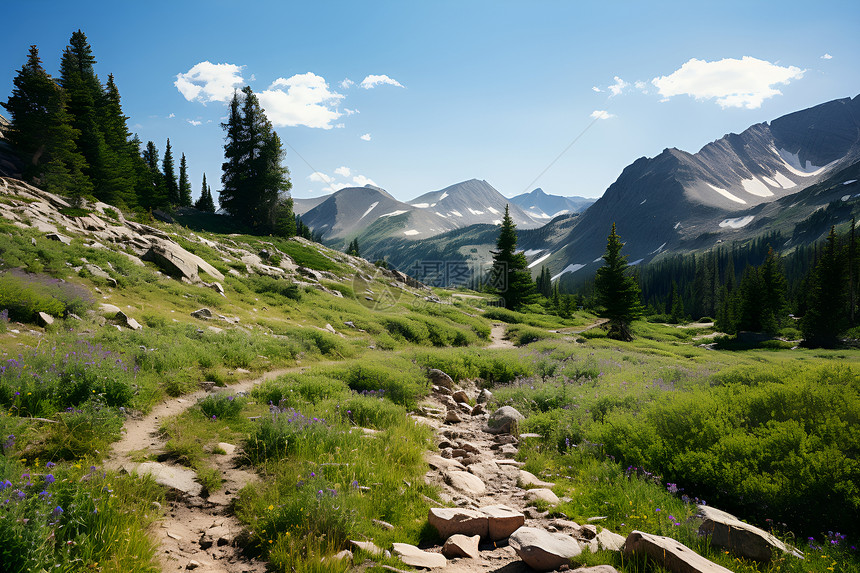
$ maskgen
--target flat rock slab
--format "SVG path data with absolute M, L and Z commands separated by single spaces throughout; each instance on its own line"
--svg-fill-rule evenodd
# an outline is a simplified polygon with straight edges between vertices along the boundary
M 151 475 L 156 482 L 165 487 L 171 488 L 192 496 L 199 496 L 202 491 L 202 485 L 196 482 L 196 473 L 192 470 L 163 464 L 155 462 L 145 462 L 140 464 L 133 470 L 140 475 Z
M 731 573 L 729 570 L 703 557 L 683 544 L 671 538 L 649 534 L 639 531 L 633 531 L 628 536 L 622 550 L 625 555 L 642 554 L 646 555 L 660 566 L 674 573 Z
M 480 508 L 480 511 L 488 516 L 488 522 L 489 536 L 491 540 L 496 541 L 508 538 L 512 533 L 524 525 L 525 519 L 524 514 L 510 507 L 499 504 Z
M 362 541 L 350 540 L 350 544 L 355 548 L 363 551 L 371 555 L 376 556 L 380 556 L 384 555 L 384 551 L 372 542 L 368 541 Z
M 518 480 L 522 488 L 523 487 L 527 487 L 550 488 L 554 487 L 556 483 L 547 482 L 542 480 L 530 472 L 524 470 L 520 470 Z
M 460 534 L 455 534 L 447 539 L 442 549 L 442 553 L 445 557 L 450 559 L 457 558 L 470 558 L 477 559 L 479 556 L 479 548 L 480 536 L 476 535 L 470 537 Z
M 458 461 L 450 458 L 444 458 L 438 455 L 429 455 L 426 459 L 430 468 L 441 470 L 456 470 L 465 471 L 465 466 Z
M 572 571 L 572 573 L 619 573 L 614 567 L 607 565 L 598 565 L 598 566 L 579 568 Z
M 486 487 L 483 481 L 473 474 L 463 471 L 454 470 L 448 471 L 444 474 L 444 479 L 447 484 L 453 488 L 458 490 L 470 496 L 479 496 L 484 495 L 486 491 Z
M 601 529 L 588 543 L 588 548 L 593 553 L 600 550 L 615 551 L 621 551 L 625 543 L 626 539 L 622 536 L 606 529 Z
M 552 505 L 557 505 L 560 501 L 556 494 L 549 489 L 544 488 L 530 489 L 526 493 L 526 499 L 530 501 L 544 501 Z
M 717 547 L 726 549 L 736 556 L 742 557 L 769 563 L 775 550 L 802 558 L 802 553 L 786 545 L 780 540 L 766 531 L 752 525 L 742 522 L 732 515 L 720 510 L 706 506 L 699 506 L 700 513 L 704 520 L 699 529 L 700 534 L 708 536 L 711 545 Z
M 530 527 L 520 527 L 509 537 L 509 544 L 520 558 L 530 567 L 538 571 L 550 571 L 569 564 L 571 559 L 581 554 L 582 549 L 579 543 L 571 537 L 563 534 L 551 533 L 544 530 Z
M 489 518 L 485 513 L 476 510 L 457 508 L 430 508 L 428 512 L 428 523 L 439 531 L 439 536 L 443 539 L 447 539 L 453 535 L 458 534 L 469 536 L 477 535 L 483 538 L 489 537 Z
M 424 551 L 412 545 L 403 543 L 393 543 L 393 553 L 399 557 L 404 564 L 414 567 L 430 569 L 444 567 L 447 565 L 447 560 L 443 554 Z

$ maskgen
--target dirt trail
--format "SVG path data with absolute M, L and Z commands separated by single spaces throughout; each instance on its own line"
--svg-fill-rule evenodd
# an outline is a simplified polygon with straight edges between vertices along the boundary
M 494 435 L 485 431 L 488 415 L 484 413 L 473 416 L 466 412 L 467 406 L 456 405 L 450 396 L 437 393 L 425 400 L 420 421 L 435 428 L 439 452 L 428 452 L 427 457 L 430 468 L 425 477 L 427 483 L 437 486 L 440 492 L 438 501 L 472 509 L 502 504 L 525 514 L 525 525 L 553 531 L 572 533 L 571 522 L 549 518 L 547 513 L 528 506 L 530 494 L 521 486 L 523 478 L 520 469 L 523 464 L 513 460 L 521 442 L 538 437 L 524 433 L 518 438 L 506 433 Z M 533 571 L 520 560 L 504 539 L 497 542 L 485 541 L 480 544 L 480 558 L 461 558 L 449 560 L 445 569 L 448 573 L 500 572 L 509 573 L 524 573 Z M 471 491 L 457 487 L 451 476 L 456 471 L 467 472 L 483 481 L 484 491 L 479 488 Z M 445 422 L 447 410 L 458 410 L 461 422 Z M 478 395 L 478 389 L 473 385 L 464 389 L 472 400 Z M 441 552 L 442 547 L 438 545 L 421 545 L 425 551 Z M 542 487 L 552 487 L 552 483 L 545 483 Z
M 487 348 L 514 348 L 515 346 L 512 341 L 505 339 L 505 324 L 493 324 L 491 328 L 491 341 Z
M 265 571 L 265 563 L 246 558 L 233 543 L 243 527 L 233 514 L 232 507 L 235 494 L 244 486 L 257 480 L 256 474 L 236 467 L 236 451 L 229 451 L 224 455 L 213 454 L 212 460 L 222 475 L 223 487 L 206 498 L 170 490 L 164 518 L 156 526 L 154 534 L 159 546 L 159 555 L 163 571 L 192 570 L 219 573 L 261 573 Z M 209 393 L 204 389 L 191 394 L 169 400 L 157 406 L 144 418 L 126 421 L 123 439 L 114 444 L 111 455 L 104 464 L 109 468 L 117 470 L 125 469 L 133 471 L 136 466 L 131 459 L 135 452 L 143 451 L 147 455 L 163 453 L 165 442 L 159 431 L 161 424 L 168 418 L 179 415 Z M 232 393 L 247 392 L 255 385 L 287 373 L 301 371 L 305 366 L 270 371 L 257 378 L 240 381 L 226 388 L 215 390 Z M 163 462 L 169 468 L 178 467 L 169 462 Z

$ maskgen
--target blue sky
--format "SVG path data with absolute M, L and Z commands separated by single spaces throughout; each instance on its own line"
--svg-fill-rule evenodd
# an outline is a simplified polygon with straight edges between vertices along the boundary
M 233 88 L 249 84 L 260 97 L 285 146 L 295 197 L 313 197 L 343 186 L 373 182 L 403 201 L 472 177 L 486 180 L 508 197 L 540 187 L 550 194 L 598 197 L 633 160 L 673 147 L 693 152 L 720 136 L 829 100 L 860 95 L 860 5 L 856 1 L 784 2 L 728 1 L 715 2 L 443 1 L 257 2 L 253 1 L 91 2 L 20 0 L 0 6 L 4 32 L 0 40 L 0 100 L 5 101 L 31 44 L 37 45 L 48 73 L 58 74 L 60 56 L 73 30 L 83 29 L 93 48 L 101 80 L 114 73 L 131 129 L 163 151 L 168 136 L 176 154 L 186 153 L 196 197 L 204 171 L 214 192 L 220 188 L 225 102 Z

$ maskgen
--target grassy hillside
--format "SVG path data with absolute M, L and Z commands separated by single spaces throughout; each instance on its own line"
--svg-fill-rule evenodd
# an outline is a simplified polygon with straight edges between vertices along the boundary
M 193 470 L 208 494 L 223 490 L 220 456 L 225 442 L 239 446 L 247 469 L 261 481 L 238 492 L 233 510 L 245 528 L 244 549 L 279 571 L 344 571 L 346 564 L 320 559 L 347 547 L 349 539 L 372 539 L 382 548 L 394 541 L 418 544 L 435 538 L 425 519 L 439 492 L 424 482 L 424 452 L 437 449 L 431 430 L 406 415 L 419 409 L 430 391 L 426 369 L 440 368 L 458 381 L 475 380 L 494 394 L 489 409 L 511 404 L 527 416 L 519 431 L 539 434 L 523 441 L 517 457 L 530 472 L 552 480 L 562 503 L 552 508 L 539 501 L 536 509 L 582 522 L 590 516 L 606 516 L 601 525 L 623 535 L 637 528 L 675 537 L 733 571 L 857 571 L 860 561 L 855 548 L 860 514 L 860 434 L 860 351 L 804 351 L 787 342 L 740 352 L 713 349 L 713 330 L 706 325 L 689 328 L 640 323 L 633 343 L 610 341 L 585 312 L 568 319 L 487 307 L 481 296 L 408 286 L 367 262 L 303 240 L 214 233 L 218 220 L 191 224 L 144 223 L 211 265 L 224 280 L 201 273 L 199 282 L 172 279 L 152 262 L 137 263 L 124 242 L 102 242 L 57 223 L 70 244 L 49 240 L 34 219 L 0 219 L 0 432 L 0 562 L 2 571 L 50 570 L 157 571 L 161 552 L 151 525 L 167 518 L 165 490 L 150 478 L 113 472 L 111 446 L 135 420 L 202 387 L 228 387 L 159 422 L 167 459 Z M 808 553 L 805 561 L 782 557 L 767 565 L 739 560 L 703 544 L 691 519 L 701 498 L 788 539 Z M 582 557 L 585 564 L 612 563 L 620 572 L 659 571 L 606 551 Z M 276 370 L 281 373 L 245 392 L 230 391 L 238 381 Z M 492 324 L 503 323 L 511 348 L 490 348 Z M 128 329 L 108 303 L 142 324 L 140 330 Z M 11 213 L 28 201 L 8 194 L 0 199 Z M 146 447 L 132 453 L 136 462 L 157 461 Z M 40 311 L 54 317 L 53 325 L 39 326 Z M 191 316 L 203 307 L 211 311 L 209 320 Z M 119 212 L 98 216 L 118 224 Z M 377 561 L 404 568 L 395 557 Z M 373 519 L 393 524 L 394 530 L 380 528 Z

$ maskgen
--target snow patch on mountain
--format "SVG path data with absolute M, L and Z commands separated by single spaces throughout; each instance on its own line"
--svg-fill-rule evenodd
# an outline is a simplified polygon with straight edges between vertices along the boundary
M 842 183 L 844 185 L 849 185 L 857 182 L 857 180 L 855 179 L 851 180 L 849 180 Z
M 427 203 L 417 203 L 412 205 L 415 207 L 418 208 L 429 208 L 431 204 Z
M 551 276 L 551 281 L 555 281 L 564 274 L 569 273 L 573 273 L 585 267 L 585 265 L 581 264 L 571 264 L 566 267 L 558 274 L 552 277 Z
M 395 216 L 409 212 L 406 210 L 397 210 L 392 212 L 381 215 L 380 214 L 380 218 L 385 217 L 390 217 Z
M 453 210 L 448 213 L 462 218 L 463 216 L 459 211 Z
M 481 211 L 470 208 L 468 208 L 469 212 L 474 215 L 483 215 L 485 211 Z
M 664 242 L 663 244 L 658 247 L 658 248 L 648 254 L 653 254 L 660 253 L 665 247 L 667 243 L 668 242 Z
M 543 256 L 530 263 L 527 268 L 531 269 L 532 268 L 536 266 L 551 256 L 551 253 L 548 253 Z
M 734 229 L 739 229 L 749 224 L 754 220 L 754 216 L 749 215 L 742 217 L 725 219 L 719 223 L 719 227 L 724 228 L 728 227 Z
M 362 219 L 370 213 L 379 203 L 379 201 L 373 202 L 370 206 L 359 219 L 360 220 Z
M 774 176 L 775 181 L 784 189 L 789 189 L 795 187 L 796 183 L 792 181 L 786 176 L 783 174 L 778 172 Z
M 768 197 L 773 196 L 773 192 L 769 189 L 765 183 L 755 177 L 748 179 L 744 179 L 740 182 L 745 191 L 753 195 L 761 197 Z
M 738 197 L 726 190 L 715 186 L 709 183 L 706 183 L 709 187 L 723 196 L 732 201 L 736 202 L 740 204 L 746 204 L 746 201 Z M 677 229 L 680 222 L 674 227 Z
M 412 236 L 417 235 L 421 232 L 420 231 L 412 229 L 410 230 L 404 231 L 403 234 L 407 236 Z
M 492 207 L 488 207 L 488 211 L 493 214 L 497 216 L 500 212 L 494 208 Z

